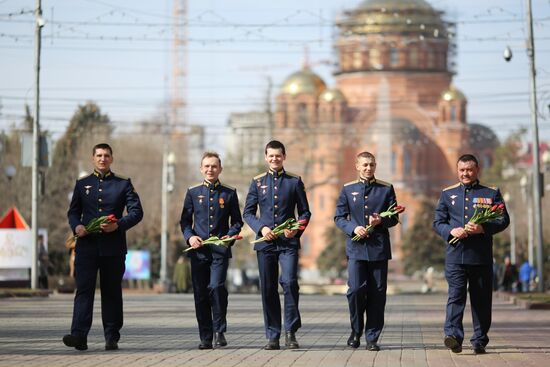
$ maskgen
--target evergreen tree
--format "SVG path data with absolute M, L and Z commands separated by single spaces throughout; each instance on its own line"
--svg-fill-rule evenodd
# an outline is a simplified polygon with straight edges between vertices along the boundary
M 403 263 L 406 274 L 411 274 L 418 270 L 422 270 L 430 266 L 440 270 L 444 268 L 445 249 L 446 243 L 435 232 L 432 228 L 434 217 L 435 206 L 431 203 L 427 201 L 423 201 L 415 217 L 414 225 L 406 233 L 403 239 L 402 249 L 403 253 Z
M 331 272 L 339 275 L 347 269 L 347 261 L 345 247 L 346 249 L 346 235 L 334 224 L 325 229 L 325 239 L 327 244 L 325 248 L 317 259 L 317 265 L 320 271 L 325 272 Z

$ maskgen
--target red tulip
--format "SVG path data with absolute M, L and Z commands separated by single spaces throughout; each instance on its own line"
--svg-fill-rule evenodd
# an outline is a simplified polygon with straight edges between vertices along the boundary
M 304 231 L 306 227 L 305 226 L 301 226 L 297 228 L 301 231 Z
M 499 207 L 498 205 L 493 205 L 490 210 L 491 212 L 495 212 Z
M 239 235 L 236 235 L 234 236 L 233 237 L 234 240 L 239 240 L 243 239 L 243 237 Z
M 505 208 L 505 204 L 503 203 L 502 203 L 498 205 L 499 210 L 500 209 L 504 209 Z

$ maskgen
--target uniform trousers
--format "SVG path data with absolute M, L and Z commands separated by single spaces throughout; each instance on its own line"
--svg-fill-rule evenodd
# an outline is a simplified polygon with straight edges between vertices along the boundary
M 97 250 L 87 249 L 77 249 L 75 261 L 76 294 L 74 300 L 73 316 L 71 328 L 71 335 L 86 338 L 92 325 L 94 296 L 95 295 L 97 274 L 99 269 L 101 297 L 101 311 L 105 340 L 118 342 L 120 338 L 120 330 L 123 325 L 123 306 L 121 282 L 125 271 L 125 254 L 118 256 L 100 256 Z
M 354 259 L 348 259 L 348 287 L 347 296 L 349 308 L 351 327 L 356 334 L 362 335 L 364 329 L 366 340 L 375 343 L 377 342 L 384 325 L 384 314 L 386 301 L 388 260 L 378 261 L 370 261 Z M 365 321 L 365 312 L 366 314 L 366 324 Z
M 199 328 L 199 333 L 201 341 L 212 342 L 214 332 L 226 332 L 227 324 L 226 318 L 228 303 L 228 292 L 225 285 L 227 274 L 229 259 L 224 257 L 215 257 L 208 260 L 191 257 L 191 264 L 192 282 L 194 294 L 195 308 L 196 316 Z
M 279 339 L 281 334 L 281 305 L 279 297 L 277 280 L 283 289 L 284 301 L 284 323 L 285 331 L 296 332 L 301 326 L 301 317 L 299 311 L 299 289 L 297 273 L 298 269 L 298 248 L 294 247 L 280 247 L 276 248 L 267 248 L 257 251 L 257 255 L 259 270 L 265 330 L 267 339 Z M 281 273 L 279 278 L 279 264 L 281 268 Z
M 469 291 L 474 332 L 470 340 L 473 347 L 480 346 L 485 347 L 489 341 L 487 334 L 491 324 L 492 292 L 492 282 L 493 270 L 491 264 L 485 265 L 475 265 L 453 264 L 445 263 L 445 274 L 448 284 L 448 300 L 446 308 L 446 317 L 444 329 L 446 335 L 455 337 L 461 345 L 464 339 L 463 316 L 467 298 L 467 290 Z

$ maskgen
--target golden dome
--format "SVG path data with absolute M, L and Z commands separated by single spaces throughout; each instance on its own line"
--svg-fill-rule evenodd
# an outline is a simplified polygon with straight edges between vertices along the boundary
M 448 89 L 441 94 L 441 98 L 445 101 L 449 101 L 456 100 L 466 101 L 467 100 L 464 94 L 458 89 L 453 85 L 451 85 Z
M 438 38 L 447 37 L 447 28 L 441 17 L 442 13 L 433 9 L 429 3 L 424 0 L 366 0 L 355 9 L 345 13 L 346 18 L 338 24 L 346 34 L 410 33 L 419 34 L 427 38 Z
M 322 102 L 339 102 L 346 101 L 346 99 L 344 95 L 339 89 L 335 88 L 330 88 L 332 89 L 327 89 L 320 94 L 319 99 Z
M 326 89 L 326 85 L 322 79 L 318 75 L 314 73 L 308 68 L 304 67 L 303 69 L 290 75 L 284 82 L 280 91 L 284 94 L 296 95 L 304 93 L 313 94 L 317 96 Z

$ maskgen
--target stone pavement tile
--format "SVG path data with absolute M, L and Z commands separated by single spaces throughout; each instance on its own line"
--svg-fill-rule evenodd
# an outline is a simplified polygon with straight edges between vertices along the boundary
M 475 356 L 466 340 L 462 354 L 453 354 L 443 346 L 443 325 L 446 296 L 441 294 L 424 295 L 406 294 L 389 296 L 384 330 L 379 341 L 382 350 L 378 352 L 365 351 L 364 337 L 360 348 L 354 351 L 345 345 L 349 332 L 349 317 L 345 296 L 301 296 L 302 326 L 297 335 L 302 348 L 295 350 L 264 351 L 265 338 L 260 296 L 231 294 L 228 317 L 228 347 L 211 351 L 197 351 L 198 337 L 192 295 L 145 295 L 127 294 L 125 298 L 125 321 L 119 351 L 111 352 L 104 351 L 98 295 L 96 299 L 95 320 L 88 339 L 89 351 L 79 352 L 62 345 L 61 336 L 68 332 L 72 311 L 72 295 L 54 295 L 48 299 L 0 299 L 0 366 L 157 366 L 313 366 L 318 367 L 363 366 L 517 366 L 525 367 L 550 365 L 550 311 L 521 310 L 506 302 L 495 300 L 493 310 L 493 324 L 490 334 L 491 341 L 486 355 Z M 465 313 L 464 324 L 468 340 L 472 330 L 469 306 Z

